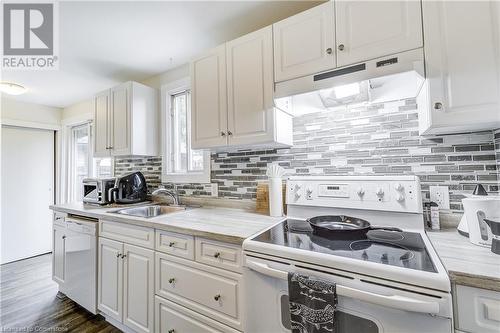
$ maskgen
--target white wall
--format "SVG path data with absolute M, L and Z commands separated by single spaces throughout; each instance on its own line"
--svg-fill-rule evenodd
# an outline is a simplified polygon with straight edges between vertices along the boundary
M 92 97 L 90 99 L 77 103 L 63 109 L 62 112 L 61 120 L 62 124 L 74 122 L 79 122 L 83 120 L 93 119 L 94 107 Z
M 57 128 L 60 126 L 62 113 L 62 109 L 58 108 L 23 102 L 19 101 L 3 96 L 1 97 L 0 117 L 2 124 L 32 127 L 36 127 Z M 40 126 L 35 126 L 37 124 Z

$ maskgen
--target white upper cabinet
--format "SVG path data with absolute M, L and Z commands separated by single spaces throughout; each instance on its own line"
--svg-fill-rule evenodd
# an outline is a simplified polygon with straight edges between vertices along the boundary
M 274 65 L 275 81 L 278 82 L 298 77 L 331 69 L 336 67 L 335 50 L 334 1 L 330 1 L 283 20 L 273 25 L 274 42 Z
M 94 99 L 94 118 L 95 124 L 94 157 L 134 155 L 154 156 L 158 154 L 158 121 L 157 98 L 156 90 L 136 82 L 127 82 L 97 95 Z
M 192 148 L 203 148 L 217 146 L 222 146 L 227 144 L 227 107 L 225 45 L 222 45 L 207 52 L 193 61 L 190 67 L 191 82 L 192 86 L 191 120 Z
M 231 146 L 275 145 L 280 146 L 289 146 L 292 142 L 292 118 L 284 112 L 274 107 L 274 95 L 272 27 L 267 27 L 229 42 L 209 52 L 191 63 L 192 104 L 191 121 L 192 125 L 191 132 L 193 148 L 221 148 Z
M 95 133 L 94 144 L 94 156 L 99 157 L 105 157 L 110 155 L 109 144 L 110 140 L 108 131 L 108 127 L 110 114 L 110 109 L 109 93 L 110 92 L 106 91 L 95 96 L 94 101 L 94 129 Z
M 423 1 L 423 10 L 426 72 L 427 81 L 418 99 L 420 128 L 421 134 L 440 134 L 500 128 L 500 63 L 499 38 L 500 33 L 499 18 L 499 4 L 494 1 Z
M 336 1 L 335 5 L 337 66 L 340 67 L 420 47 L 423 45 L 422 34 L 421 1 L 407 0 L 408 1 Z
M 270 26 L 229 42 L 226 45 L 227 77 L 228 112 L 228 139 L 230 144 L 237 145 L 255 144 L 262 142 L 268 142 L 273 140 L 273 108 L 274 104 L 273 97 L 273 64 L 272 27 Z

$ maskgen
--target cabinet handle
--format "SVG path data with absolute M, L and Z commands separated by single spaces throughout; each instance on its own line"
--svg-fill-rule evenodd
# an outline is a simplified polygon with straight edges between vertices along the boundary
M 343 51 L 345 49 L 345 45 L 343 44 L 339 44 L 338 46 L 338 50 L 341 51 Z
M 221 297 L 221 296 L 222 295 L 218 294 L 214 296 L 214 300 L 217 301 L 219 301 Z
M 171 284 L 175 282 L 175 278 L 171 278 L 167 281 Z
M 220 252 L 216 252 L 213 256 L 215 257 L 213 258 L 219 258 L 221 254 Z
M 127 257 L 126 253 L 125 255 L 123 254 L 122 254 L 121 257 L 123 259 Z
M 171 329 L 167 331 L 169 332 L 167 333 L 175 333 L 175 329 Z
M 438 102 L 434 103 L 434 109 L 437 110 L 441 110 L 443 108 L 443 104 L 441 102 Z
M 115 257 L 119 258 L 121 255 L 121 253 L 117 253 L 117 256 Z
M 222 137 L 226 136 L 226 133 L 224 131 L 221 131 L 221 136 L 224 136 Z
M 175 244 L 175 242 L 170 242 L 168 246 L 171 247 L 173 247 Z
M 111 147 L 110 145 L 109 149 L 113 149 L 112 145 Z
M 63 234 L 62 239 L 66 239 L 66 235 L 64 235 Z
M 234 134 L 230 131 L 228 131 L 228 135 L 231 136 Z
M 327 54 L 329 55 L 333 53 L 333 52 L 332 48 L 327 48 L 326 51 Z

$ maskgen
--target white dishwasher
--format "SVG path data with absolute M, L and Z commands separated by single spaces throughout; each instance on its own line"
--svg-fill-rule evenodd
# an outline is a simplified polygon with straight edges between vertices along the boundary
M 54 228 L 53 275 L 53 280 L 59 284 L 59 291 L 63 293 L 78 304 L 94 314 L 97 314 L 97 273 L 96 269 L 97 265 L 97 221 L 95 220 L 71 216 L 65 218 L 63 223 L 54 224 Z M 55 274 L 58 270 L 61 274 Z

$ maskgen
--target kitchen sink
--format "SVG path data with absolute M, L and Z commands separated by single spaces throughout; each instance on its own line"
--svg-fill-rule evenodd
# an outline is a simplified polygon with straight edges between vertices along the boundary
M 178 206 L 156 205 L 149 205 L 147 206 L 143 206 L 127 208 L 122 209 L 115 211 L 110 212 L 113 213 L 126 215 L 141 217 L 150 218 L 162 215 L 176 212 L 183 211 L 190 207 L 184 206 Z

